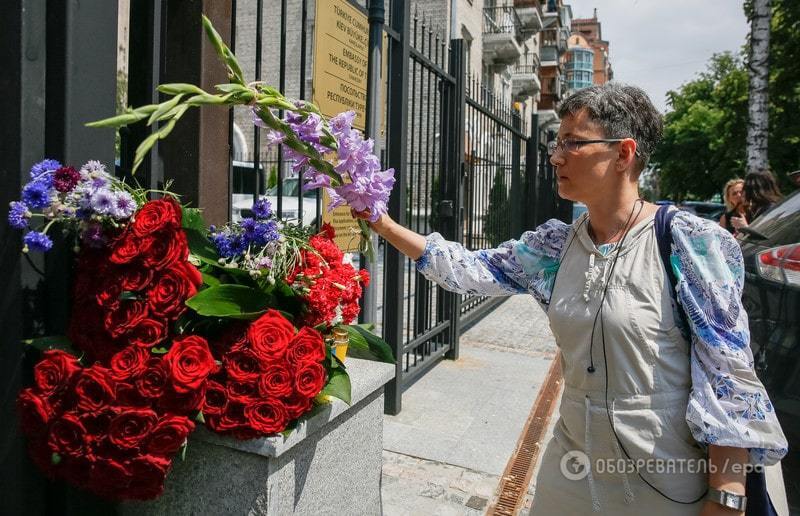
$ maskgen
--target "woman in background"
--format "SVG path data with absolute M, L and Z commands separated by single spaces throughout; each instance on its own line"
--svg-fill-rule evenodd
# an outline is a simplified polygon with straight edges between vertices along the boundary
M 730 220 L 735 217 L 741 217 L 746 223 L 746 208 L 743 197 L 744 185 L 744 180 L 739 178 L 735 178 L 730 180 L 725 184 L 723 192 L 723 199 L 727 210 L 722 215 L 719 221 L 719 225 L 727 230 L 734 235 L 736 231 Z
M 747 209 L 747 213 L 746 218 L 733 217 L 730 222 L 737 230 L 748 225 L 748 221 L 752 222 L 756 218 L 770 209 L 782 199 L 782 195 L 778 187 L 775 179 L 771 172 L 767 171 L 748 173 L 745 178 L 744 183 L 744 198 Z

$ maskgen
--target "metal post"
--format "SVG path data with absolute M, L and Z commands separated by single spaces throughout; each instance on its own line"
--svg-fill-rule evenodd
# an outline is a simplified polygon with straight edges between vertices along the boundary
M 525 229 L 532 229 L 536 227 L 537 223 L 537 212 L 538 208 L 537 193 L 538 151 L 539 142 L 538 119 L 538 113 L 533 113 L 531 117 L 530 134 L 526 144 L 525 197 L 523 201 L 525 206 Z
M 368 5 L 369 19 L 369 43 L 367 88 L 366 136 L 376 142 L 375 152 L 378 153 L 377 145 L 381 120 L 382 107 L 381 98 L 381 66 L 383 31 L 385 20 L 385 13 L 383 0 L 369 0 Z M 363 322 L 372 323 L 376 322 L 378 297 L 377 282 L 371 281 L 364 292 L 359 320 Z M 363 254 L 360 259 L 362 267 L 367 270 L 371 277 L 375 277 L 378 268 L 376 263 L 371 263 Z M 378 244 L 377 236 L 373 234 L 372 239 L 372 248 L 377 250 Z
M 518 238 L 523 229 L 522 192 L 522 182 L 520 166 L 521 138 L 517 133 L 511 132 L 512 143 L 511 148 L 512 159 L 511 168 L 512 175 L 511 180 L 509 202 L 510 200 L 510 238 Z M 521 116 L 517 113 L 512 113 L 512 127 L 521 132 Z
M 390 38 L 388 73 L 388 91 L 387 134 L 386 141 L 391 142 L 387 149 L 388 166 L 394 168 L 396 181 L 389 204 L 389 214 L 398 224 L 406 225 L 406 183 L 408 120 L 406 109 L 406 102 L 408 95 L 410 49 L 408 35 L 410 19 L 410 2 L 402 1 L 393 1 L 391 18 L 392 28 L 400 37 L 400 41 Z M 394 415 L 401 410 L 403 362 L 403 319 L 404 293 L 403 289 L 405 258 L 394 248 L 387 245 L 385 265 L 385 279 L 384 338 L 391 346 L 396 358 L 395 378 L 385 386 L 385 412 Z

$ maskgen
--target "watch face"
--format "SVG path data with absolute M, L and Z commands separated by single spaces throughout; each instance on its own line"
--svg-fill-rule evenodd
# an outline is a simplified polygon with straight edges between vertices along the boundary
M 725 505 L 730 508 L 737 509 L 738 509 L 739 505 L 738 501 L 739 497 L 737 495 L 729 493 L 726 493 L 725 498 Z

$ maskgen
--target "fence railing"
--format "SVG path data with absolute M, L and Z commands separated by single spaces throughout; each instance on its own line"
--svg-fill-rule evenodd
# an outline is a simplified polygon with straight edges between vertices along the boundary
M 521 22 L 515 8 L 511 6 L 497 6 L 495 7 L 485 7 L 483 10 L 483 32 L 492 34 L 507 33 L 516 35 L 520 30 Z

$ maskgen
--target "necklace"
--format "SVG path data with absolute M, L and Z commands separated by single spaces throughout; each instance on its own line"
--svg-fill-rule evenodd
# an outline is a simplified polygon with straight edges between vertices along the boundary
M 632 222 L 633 215 L 637 204 L 641 202 L 640 213 L 645 201 L 640 198 L 635 201 L 633 206 L 626 221 L 616 227 L 613 233 L 604 240 L 603 241 L 599 241 L 592 227 L 591 222 L 587 216 L 587 231 L 590 237 L 595 244 L 596 245 L 600 245 L 608 243 L 613 240 L 618 235 L 631 223 L 635 223 L 635 218 Z

